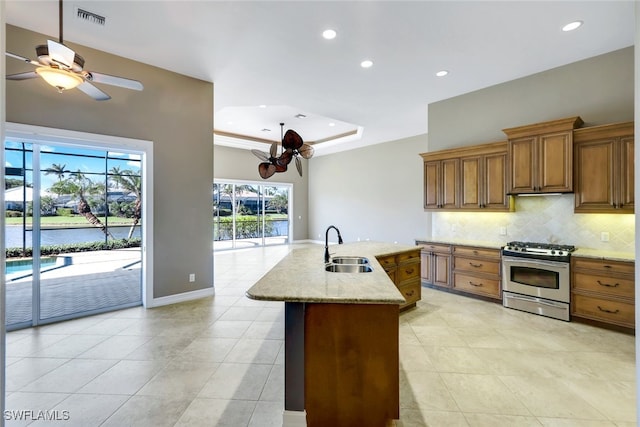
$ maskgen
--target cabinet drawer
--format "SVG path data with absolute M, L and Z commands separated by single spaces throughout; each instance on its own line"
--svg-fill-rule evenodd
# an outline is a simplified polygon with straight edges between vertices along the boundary
M 635 320 L 635 312 L 634 305 L 619 301 L 615 301 L 577 294 L 572 294 L 572 314 L 579 317 L 584 317 L 633 328 Z
M 584 290 L 601 293 L 608 295 L 633 299 L 635 294 L 634 290 L 635 282 L 633 279 L 623 278 L 612 276 L 601 276 L 574 271 L 572 287 L 577 290 Z
M 451 253 L 451 246 L 446 244 L 439 244 L 425 243 L 421 245 L 423 251 L 432 252 Z
M 500 281 L 496 279 L 479 278 L 469 275 L 454 273 L 454 282 L 453 287 L 458 290 L 500 298 Z
M 624 262 L 610 261 L 577 257 L 573 257 L 573 266 L 574 270 L 579 269 L 586 269 L 598 271 L 605 273 L 608 275 L 614 273 L 625 274 L 629 274 L 633 275 L 635 271 L 635 266 L 633 262 Z
M 454 269 L 472 272 L 476 272 L 487 273 L 492 274 L 498 276 L 500 272 L 500 261 L 489 261 L 457 256 L 454 256 Z
M 400 284 L 405 281 L 411 279 L 420 278 L 420 264 L 417 262 L 409 264 L 399 265 L 397 269 L 397 276 L 396 274 L 397 282 Z
M 458 256 L 475 257 L 493 258 L 499 262 L 500 258 L 500 251 L 496 249 L 480 248 L 471 247 L 455 246 L 453 250 L 454 255 Z
M 384 269 L 395 267 L 396 263 L 396 259 L 395 255 L 391 255 L 389 256 L 375 257 Z
M 406 301 L 405 305 L 412 304 L 421 299 L 421 286 L 419 281 L 416 281 L 399 287 L 399 290 L 402 294 Z
M 385 271 L 389 277 L 394 283 L 395 285 L 396 281 L 396 271 L 397 271 L 395 267 L 389 267 L 385 268 Z
M 398 264 L 403 263 L 418 262 L 420 258 L 420 252 L 421 251 L 418 250 L 414 251 L 397 254 L 396 259 Z

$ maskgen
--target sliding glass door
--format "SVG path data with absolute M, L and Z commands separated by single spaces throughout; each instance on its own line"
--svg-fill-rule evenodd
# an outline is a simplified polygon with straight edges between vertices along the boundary
M 289 243 L 291 224 L 289 218 L 292 184 L 265 185 L 253 182 L 229 181 L 215 181 L 213 187 L 214 251 L 218 250 L 250 247 Z
M 139 154 L 114 152 L 74 146 L 6 141 L 5 146 L 6 169 L 5 202 L 6 217 L 5 240 L 7 251 L 6 272 L 7 294 L 7 328 L 12 329 L 57 321 L 141 304 L 141 221 L 142 203 L 141 160 Z

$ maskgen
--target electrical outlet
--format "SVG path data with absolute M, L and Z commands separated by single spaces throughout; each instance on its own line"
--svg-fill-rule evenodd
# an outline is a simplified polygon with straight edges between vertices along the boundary
M 190 275 L 189 273 L 189 282 L 195 282 L 195 274 L 191 273 Z
M 503 227 L 500 227 L 499 233 L 502 237 L 503 236 L 507 235 L 507 227 L 502 226 Z
M 608 242 L 610 237 L 609 232 L 601 232 L 601 236 L 600 237 L 602 242 Z

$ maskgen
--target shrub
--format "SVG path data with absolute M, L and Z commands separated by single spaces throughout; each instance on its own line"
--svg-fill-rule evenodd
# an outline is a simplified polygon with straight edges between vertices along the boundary
M 57 210 L 56 211 L 58 216 L 72 216 L 72 209 L 70 208 L 57 208 Z
M 5 217 L 22 217 L 22 215 L 23 215 L 21 211 L 9 210 L 7 210 L 5 214 Z
M 86 252 L 104 250 L 114 250 L 141 246 L 141 238 L 133 238 L 128 240 L 126 239 L 110 240 L 105 243 L 104 241 L 99 241 L 58 245 L 47 245 L 40 248 L 41 255 L 57 255 L 65 253 L 69 253 Z M 24 252 L 22 248 L 6 248 L 6 258 L 31 257 L 33 252 L 31 247 L 27 247 Z

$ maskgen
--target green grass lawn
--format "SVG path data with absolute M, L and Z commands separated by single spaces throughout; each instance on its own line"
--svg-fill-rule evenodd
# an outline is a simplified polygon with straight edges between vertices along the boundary
M 41 217 L 41 225 L 44 227 L 56 227 L 75 226 L 77 227 L 82 226 L 93 227 L 84 216 L 77 215 L 75 216 L 49 216 Z M 110 226 L 117 225 L 130 225 L 134 219 L 111 216 L 107 219 Z M 6 225 L 23 225 L 23 218 L 19 217 L 7 217 L 5 220 Z M 27 224 L 31 224 L 32 220 L 31 216 L 26 218 Z M 97 217 L 104 223 L 105 223 L 105 217 Z

